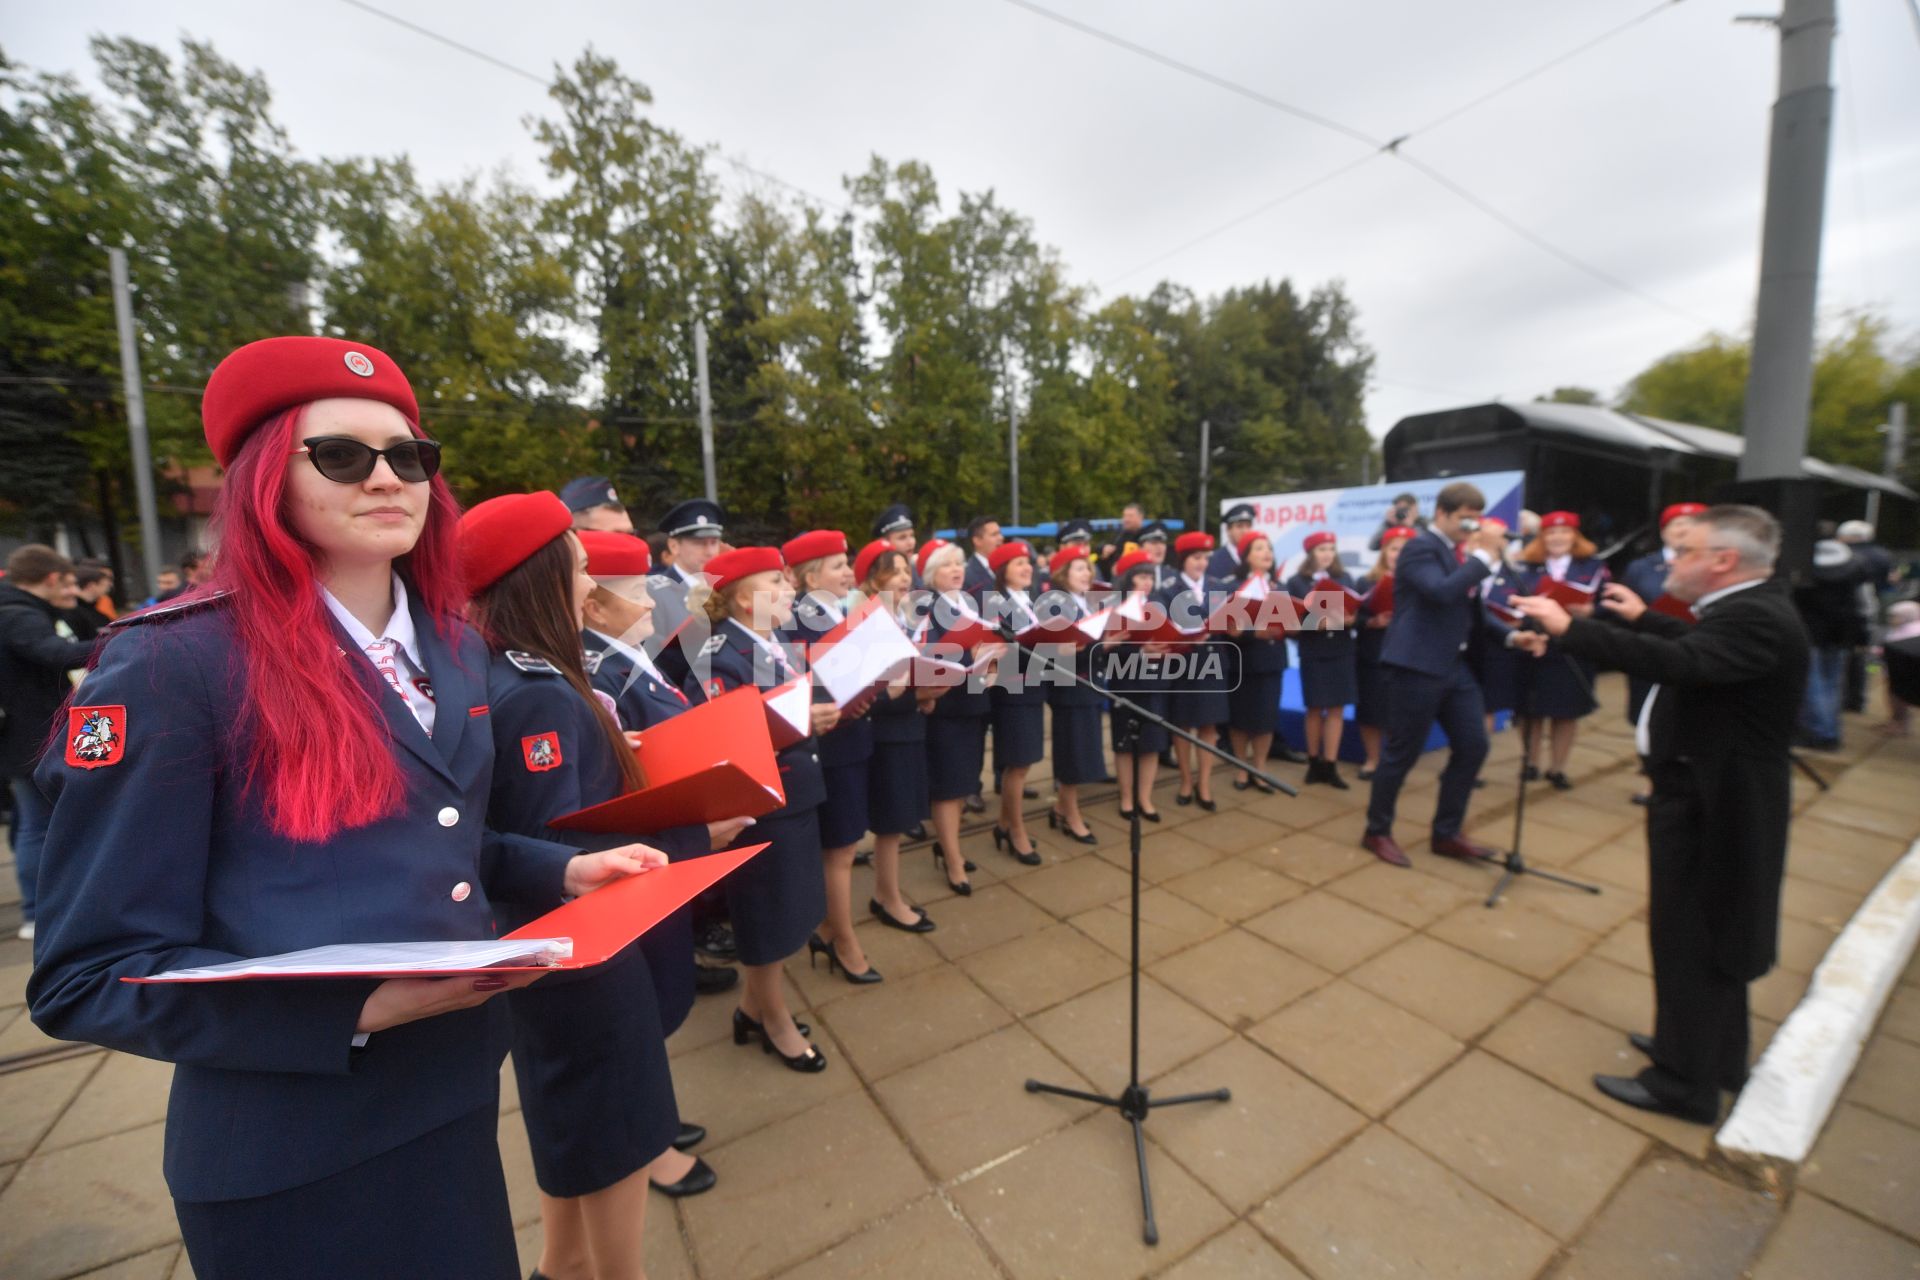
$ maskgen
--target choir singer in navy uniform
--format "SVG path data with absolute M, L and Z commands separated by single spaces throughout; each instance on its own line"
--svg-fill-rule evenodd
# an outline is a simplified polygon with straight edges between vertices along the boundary
M 227 474 L 213 515 L 220 550 L 211 585 L 110 629 L 98 665 L 77 689 L 62 734 L 36 778 L 52 799 L 37 964 L 27 988 L 33 1019 L 48 1034 L 174 1063 L 164 1165 L 189 1259 L 199 1280 L 365 1276 L 518 1277 L 514 1234 L 495 1136 L 507 1009 L 489 998 L 535 975 L 136 986 L 119 980 L 332 944 L 491 938 L 502 901 L 539 911 L 650 863 L 634 847 L 584 855 L 559 843 L 487 832 L 487 801 L 498 763 L 488 725 L 485 645 L 463 622 L 454 544 L 456 507 L 404 374 L 375 347 L 331 338 L 289 336 L 243 346 L 214 370 L 201 405 L 209 446 Z
M 1574 617 L 1547 596 L 1518 597 L 1513 604 L 1544 629 L 1519 638 L 1538 657 L 1552 643 L 1590 661 L 1646 678 L 1652 685 L 1635 728 L 1654 788 L 1647 821 L 1649 856 L 1648 928 L 1656 1002 L 1653 1034 L 1628 1037 L 1652 1062 L 1635 1077 L 1596 1075 L 1597 1090 L 1628 1105 L 1706 1125 L 1718 1121 L 1722 1089 L 1737 1092 L 1744 1084 L 1749 1042 L 1748 986 L 1774 965 L 1791 808 L 1791 746 L 1808 670 L 1808 636 L 1784 583 L 1771 579 L 1781 540 L 1778 522 L 1759 508 L 1724 504 L 1694 517 L 1682 536 L 1663 586 L 1699 616 L 1693 624 L 1650 610 L 1638 596 L 1619 584 L 1603 587 L 1605 603 L 1625 626 Z

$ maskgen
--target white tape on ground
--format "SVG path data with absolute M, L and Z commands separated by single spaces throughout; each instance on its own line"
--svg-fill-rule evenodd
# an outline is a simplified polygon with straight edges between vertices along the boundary
M 1822 960 L 1803 999 L 1776 1032 L 1715 1141 L 1720 1150 L 1735 1158 L 1801 1163 L 1808 1155 L 1861 1053 L 1888 996 L 1920 940 L 1920 841 L 1916 841 L 1865 901 Z

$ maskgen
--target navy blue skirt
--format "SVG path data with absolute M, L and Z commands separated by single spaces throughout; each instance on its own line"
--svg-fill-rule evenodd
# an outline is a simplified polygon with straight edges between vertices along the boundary
M 858 843 L 868 830 L 869 800 L 868 792 L 869 760 L 863 759 L 854 763 L 821 766 L 827 797 L 818 809 L 821 845 L 824 849 L 841 848 Z
M 1109 712 L 1110 736 L 1113 750 L 1118 753 L 1128 750 L 1144 755 L 1156 755 L 1167 749 L 1171 741 L 1171 736 L 1163 725 L 1152 721 L 1142 721 L 1136 743 L 1130 748 L 1124 745 L 1122 740 L 1127 731 L 1130 712 L 1116 703 Z M 1149 712 L 1162 717 L 1167 716 L 1168 695 L 1163 689 L 1146 691 L 1118 690 L 1119 694 Z
M 1045 757 L 1045 716 L 1046 704 L 1043 700 L 1021 701 L 1004 698 L 995 698 L 991 715 L 993 751 L 996 769 L 1028 767 Z
M 1057 705 L 1052 708 L 1052 768 L 1056 784 L 1081 785 L 1101 782 L 1107 777 L 1100 733 L 1102 708 L 1096 705 Z
M 642 935 L 639 945 L 645 954 L 654 987 L 662 1035 L 671 1036 L 683 1023 L 695 999 L 692 906 L 681 908 Z M 661 849 L 675 863 L 710 853 L 706 828 L 689 826 L 641 835 L 640 841 Z M 750 842 L 753 828 L 749 828 L 740 841 Z
M 1324 654 L 1316 653 L 1313 647 L 1302 647 L 1300 673 L 1303 706 L 1310 708 L 1342 707 L 1355 702 L 1358 693 L 1355 656 L 1352 648 L 1343 646 L 1332 653 Z
M 1528 675 L 1535 660 L 1525 653 L 1505 648 L 1500 642 L 1477 643 L 1470 656 L 1474 673 L 1482 691 L 1487 712 L 1514 711 L 1519 707 L 1523 677 Z
M 1356 685 L 1355 720 L 1357 724 L 1384 728 L 1387 723 L 1387 686 L 1380 662 L 1380 656 L 1386 633 L 1386 628 L 1360 630 L 1357 637 L 1356 660 Z
M 936 714 L 927 718 L 925 748 L 928 795 L 933 802 L 969 798 L 979 791 L 989 716 L 943 716 Z
M 901 835 L 927 818 L 930 813 L 926 757 L 923 741 L 879 742 L 869 762 L 868 827 L 877 835 Z
M 635 1173 L 668 1148 L 678 1131 L 679 1121 L 663 1034 L 644 951 L 632 948 L 574 981 L 546 980 L 507 994 L 511 1017 L 513 1062 L 538 1185 L 549 1196 L 572 1197 L 599 1191 Z
M 353 1167 L 320 1180 L 266 1196 L 214 1202 L 176 1202 L 174 1208 L 196 1280 L 334 1280 L 342 1276 L 457 1276 L 483 1280 L 519 1280 L 521 1273 L 497 1138 L 498 1108 L 488 1105 Z
M 1274 733 L 1278 728 L 1284 671 L 1243 672 L 1240 685 L 1229 694 L 1230 728 L 1241 732 L 1255 735 Z
M 775 964 L 798 952 L 825 916 L 826 904 L 819 819 L 814 805 L 797 811 L 782 810 L 759 818 L 741 837 L 770 845 L 722 880 L 741 964 L 749 965 Z
M 1535 717 L 1551 719 L 1577 719 L 1592 713 L 1598 706 L 1591 692 L 1595 671 L 1591 664 L 1568 654 L 1556 645 L 1550 645 L 1546 654 L 1537 660 L 1515 653 L 1516 660 L 1524 664 L 1522 679 L 1531 682 L 1532 710 Z M 1520 708 L 1525 709 L 1528 688 L 1522 684 Z

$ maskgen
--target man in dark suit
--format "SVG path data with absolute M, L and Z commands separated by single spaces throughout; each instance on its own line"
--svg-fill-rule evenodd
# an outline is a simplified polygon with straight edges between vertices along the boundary
M 1630 1038 L 1653 1062 L 1636 1077 L 1594 1076 L 1599 1091 L 1626 1104 L 1708 1125 L 1719 1119 L 1721 1089 L 1738 1090 L 1744 1082 L 1749 1038 L 1747 984 L 1768 972 L 1775 959 L 1791 797 L 1789 752 L 1807 677 L 1808 636 L 1784 584 L 1771 578 L 1781 535 L 1775 519 L 1757 507 L 1724 505 L 1698 515 L 1682 535 L 1664 590 L 1692 604 L 1699 621 L 1692 624 L 1655 612 L 1620 583 L 1606 587 L 1606 601 L 1622 624 L 1576 619 L 1545 597 L 1516 597 L 1515 606 L 1543 628 L 1523 637 L 1523 647 L 1541 652 L 1550 636 L 1566 651 L 1653 681 L 1636 732 L 1655 789 L 1648 814 L 1649 932 L 1656 1000 L 1654 1034 Z
M 1483 696 L 1465 658 L 1469 639 L 1476 626 L 1496 627 L 1504 641 L 1510 634 L 1486 618 L 1477 589 L 1499 563 L 1505 542 L 1502 528 L 1480 524 L 1485 498 L 1475 486 L 1459 481 L 1440 490 L 1430 527 L 1406 542 L 1395 571 L 1395 612 L 1383 643 L 1381 658 L 1389 705 L 1386 743 L 1373 781 L 1363 846 L 1387 863 L 1405 868 L 1411 863 L 1392 835 L 1398 793 L 1437 720 L 1448 737 L 1451 757 L 1442 774 L 1429 847 L 1440 856 L 1472 860 L 1492 859 L 1492 851 L 1460 835 L 1473 783 L 1488 752 Z
M 994 584 L 994 574 L 989 561 L 992 552 L 1005 541 L 998 519 L 991 516 L 976 516 L 966 528 L 972 551 L 965 564 L 962 590 L 977 603 Z

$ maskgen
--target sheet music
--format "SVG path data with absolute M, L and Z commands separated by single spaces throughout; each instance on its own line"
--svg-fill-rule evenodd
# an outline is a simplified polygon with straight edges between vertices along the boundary
M 798 735 L 803 738 L 811 734 L 811 687 L 807 678 L 802 676 L 767 694 L 764 699 L 767 706 Z
M 481 970 L 498 966 L 550 966 L 572 955 L 572 941 L 566 938 L 541 939 L 335 944 L 253 959 L 169 971 L 148 977 L 147 982 L 193 982 L 248 977 L 349 977 L 361 974 Z
M 816 653 L 812 659 L 812 670 L 838 706 L 844 706 L 866 690 L 897 675 L 911 663 L 917 651 L 898 624 L 884 611 L 874 610 L 830 646 Z

